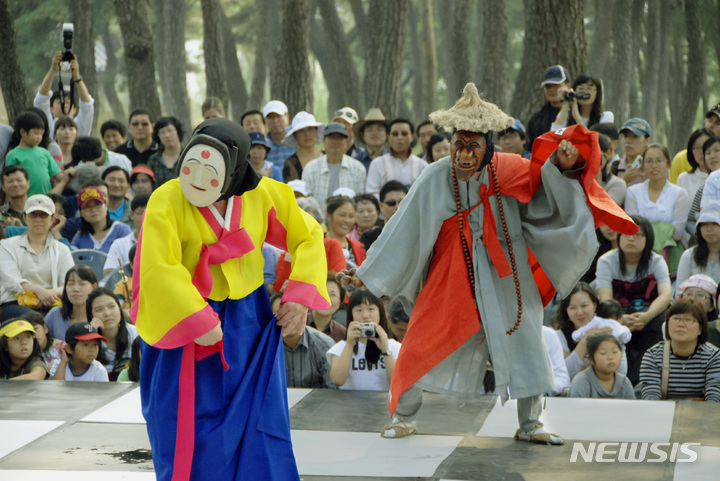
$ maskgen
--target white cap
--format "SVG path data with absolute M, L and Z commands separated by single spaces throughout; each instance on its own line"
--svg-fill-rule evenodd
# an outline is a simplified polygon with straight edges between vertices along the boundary
M 283 115 L 288 114 L 288 109 L 285 103 L 281 101 L 276 100 L 272 100 L 265 105 L 263 109 L 263 117 L 266 118 L 271 113 L 275 113 L 279 115 Z
M 354 198 L 356 196 L 356 192 L 352 189 L 347 187 L 338 187 L 340 188 L 335 189 L 332 194 L 331 196 L 345 196 L 350 198 Z
M 27 214 L 37 211 L 41 211 L 46 213 L 51 216 L 55 214 L 55 205 L 52 199 L 46 195 L 42 194 L 37 194 L 29 197 L 26 201 L 24 207 L 24 213 Z
M 301 180 L 293 180 L 286 183 L 294 190 L 292 191 L 297 192 L 305 196 L 309 195 L 308 194 L 307 186 L 305 182 Z

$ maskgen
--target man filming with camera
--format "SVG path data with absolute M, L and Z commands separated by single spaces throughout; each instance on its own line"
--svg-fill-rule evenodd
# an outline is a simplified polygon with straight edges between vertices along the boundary
M 564 102 L 564 95 L 566 91 L 571 90 L 570 77 L 567 69 L 560 65 L 555 65 L 546 69 L 543 75 L 543 80 L 541 84 L 546 100 L 546 102 L 541 109 L 533 114 L 529 120 L 527 130 L 528 140 L 527 149 L 531 150 L 535 138 L 551 130 L 552 123 L 556 121 L 561 110 L 569 108 L 568 102 Z
M 55 120 L 65 116 L 73 117 L 77 125 L 78 136 L 85 136 L 90 135 L 94 113 L 94 102 L 81 75 L 77 56 L 71 52 L 72 44 L 72 24 L 64 24 L 63 31 L 64 52 L 56 51 L 52 58 L 51 66 L 43 81 L 33 102 L 34 106 L 41 109 L 47 115 L 49 126 L 49 132 L 51 136 L 54 131 Z M 56 92 L 50 92 L 55 74 L 59 76 L 58 88 Z M 71 87 L 68 93 L 63 91 L 62 83 L 63 77 L 69 82 Z M 78 89 L 79 105 L 75 105 L 73 94 L 74 89 Z

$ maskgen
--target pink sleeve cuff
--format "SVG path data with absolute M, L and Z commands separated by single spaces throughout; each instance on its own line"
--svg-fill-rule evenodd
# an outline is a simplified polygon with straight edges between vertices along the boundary
M 165 349 L 177 348 L 193 342 L 197 338 L 205 334 L 214 328 L 220 321 L 216 312 L 208 305 L 202 309 L 184 319 L 167 332 L 159 341 L 154 344 L 154 347 Z
M 306 306 L 311 309 L 318 310 L 328 309 L 331 305 L 319 292 L 316 286 L 308 283 L 296 280 L 289 280 L 284 294 L 282 298 L 282 302 L 295 302 Z

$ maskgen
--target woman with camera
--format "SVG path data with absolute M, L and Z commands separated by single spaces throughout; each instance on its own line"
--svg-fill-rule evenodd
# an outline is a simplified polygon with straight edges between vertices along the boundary
M 555 130 L 572 125 L 583 125 L 588 128 L 598 123 L 614 123 L 614 114 L 610 111 L 603 111 L 603 104 L 602 83 L 600 79 L 588 73 L 583 73 L 574 80 L 571 90 L 565 90 L 562 94 L 562 106 L 555 120 L 551 126 L 551 130 Z
M 333 384 L 344 390 L 388 391 L 394 366 L 401 344 L 393 339 L 389 339 L 387 333 L 387 319 L 382 301 L 366 289 L 356 289 L 350 297 L 348 308 L 348 323 L 346 339 L 335 344 L 326 354 L 331 365 L 330 378 Z

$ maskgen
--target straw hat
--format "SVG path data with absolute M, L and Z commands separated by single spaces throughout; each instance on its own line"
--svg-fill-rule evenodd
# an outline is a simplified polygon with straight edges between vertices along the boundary
M 295 115 L 290 126 L 286 127 L 286 135 L 282 142 L 282 145 L 296 149 L 300 147 L 294 136 L 294 134 L 300 130 L 310 127 L 317 127 L 317 137 L 316 144 L 323 142 L 323 134 L 325 125 L 316 121 L 315 117 L 312 114 L 302 110 Z
M 388 121 L 382 112 L 379 108 L 372 108 L 368 110 L 368 111 L 364 119 L 356 123 L 353 128 L 355 143 L 363 146 L 365 145 L 362 138 L 361 132 L 367 124 L 372 123 L 381 123 L 387 127 Z
M 450 127 L 457 130 L 484 133 L 491 131 L 499 132 L 513 125 L 513 119 L 500 110 L 496 105 L 486 101 L 481 98 L 474 83 L 468 83 L 463 90 L 463 95 L 451 109 L 435 111 L 429 115 L 430 120 L 442 127 Z

